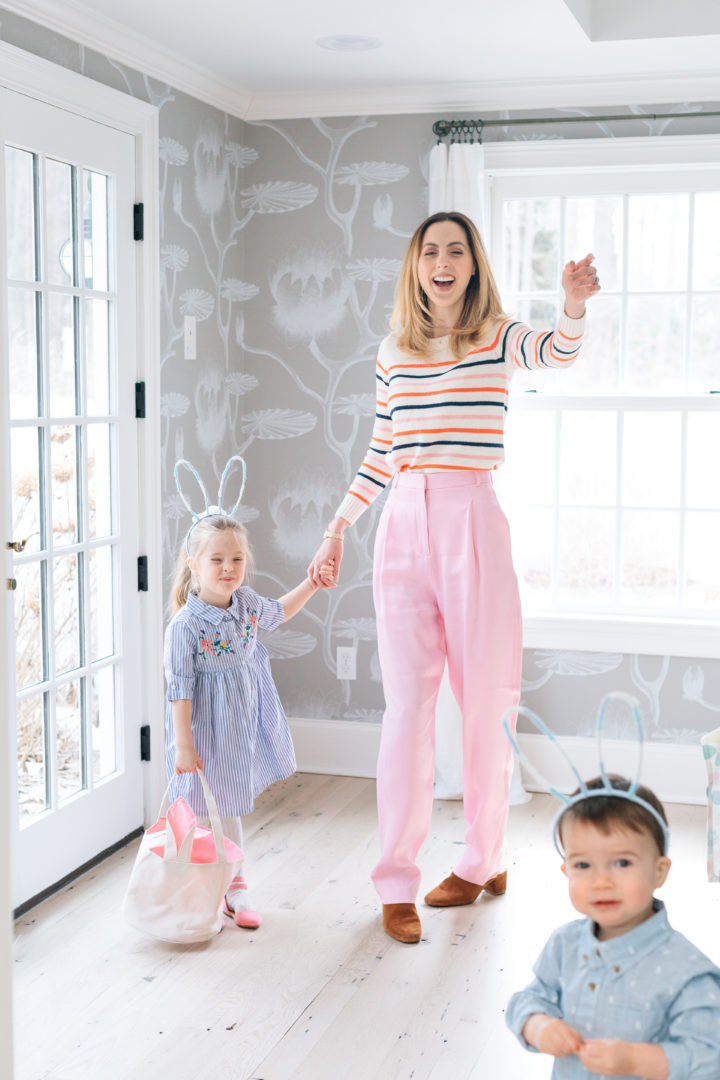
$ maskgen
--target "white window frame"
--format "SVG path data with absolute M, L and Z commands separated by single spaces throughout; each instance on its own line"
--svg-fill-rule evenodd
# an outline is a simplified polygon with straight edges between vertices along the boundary
M 136 139 L 136 196 L 144 205 L 144 239 L 139 248 L 136 277 L 137 301 L 136 381 L 146 383 L 146 417 L 139 425 L 138 440 L 140 504 L 138 508 L 140 553 L 148 556 L 150 571 L 148 591 L 140 596 L 142 615 L 136 632 L 140 640 L 142 692 L 142 722 L 151 728 L 152 762 L 144 771 L 143 789 L 145 824 L 150 824 L 164 788 L 164 682 L 162 658 L 163 626 L 163 588 L 161 532 L 160 403 L 160 340 L 158 132 L 158 108 L 5 43 L 0 43 L 0 83 L 12 90 L 129 133 Z M 6 445 L 10 436 L 2 429 L 0 439 Z M 0 342 L 2 364 L 8 365 Z M 4 629 L 12 636 L 12 625 Z
M 499 227 L 500 199 L 495 196 L 501 185 L 504 193 L 539 195 L 565 177 L 568 190 L 576 185 L 572 178 L 593 170 L 593 194 L 603 194 L 618 173 L 635 172 L 641 179 L 643 191 L 668 189 L 652 175 L 659 169 L 692 175 L 701 167 L 706 178 L 694 190 L 717 190 L 720 186 L 720 135 L 633 138 L 496 143 L 485 145 L 485 198 L 488 209 L 486 235 L 493 265 L 499 264 L 496 239 Z M 524 616 L 524 645 L 533 648 L 572 649 L 691 657 L 720 658 L 720 621 L 712 616 L 697 618 L 670 617 L 663 615 L 632 616 L 615 613 L 586 615 L 551 611 Z M 596 409 L 616 407 L 619 399 L 635 410 L 663 407 L 661 399 L 613 396 L 571 398 L 545 393 L 514 395 L 513 410 L 562 409 L 563 405 Z M 719 405 L 708 396 L 684 396 L 680 399 L 665 395 L 664 403 L 676 409 L 687 407 L 715 410 Z

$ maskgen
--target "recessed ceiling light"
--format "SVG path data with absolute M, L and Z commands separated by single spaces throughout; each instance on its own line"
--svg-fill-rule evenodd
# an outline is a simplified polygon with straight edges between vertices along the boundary
M 339 35 L 324 37 L 317 40 L 316 44 L 321 47 L 329 50 L 338 51 L 365 51 L 375 49 L 382 46 L 382 40 L 367 36 L 347 34 L 349 35 Z

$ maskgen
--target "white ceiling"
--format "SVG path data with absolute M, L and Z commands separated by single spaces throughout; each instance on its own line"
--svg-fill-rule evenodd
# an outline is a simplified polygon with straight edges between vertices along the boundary
M 717 0 L 525 0 L 232 0 L 0 0 L 2 7 L 61 32 L 113 58 L 136 67 L 239 116 L 254 118 L 431 111 L 459 109 L 711 100 L 720 97 L 720 39 Z M 382 40 L 381 48 L 359 53 L 332 53 L 315 45 L 319 37 L 344 34 L 365 35 Z

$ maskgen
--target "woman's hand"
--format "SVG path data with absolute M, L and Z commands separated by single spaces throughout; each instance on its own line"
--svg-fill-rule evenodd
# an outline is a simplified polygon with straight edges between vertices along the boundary
M 589 254 L 578 262 L 571 261 L 566 264 L 562 276 L 562 286 L 565 292 L 565 314 L 572 318 L 580 318 L 585 314 L 585 301 L 601 289 L 596 269 L 593 263 L 594 256 Z
M 325 532 L 339 534 L 341 538 L 334 537 L 324 538 L 308 567 L 308 577 L 315 588 L 331 588 L 337 585 L 339 577 L 339 571 L 343 553 L 343 542 L 342 537 L 349 523 L 343 518 L 335 517 Z M 334 573 L 330 575 L 324 573 L 323 568 L 328 564 L 332 564 Z
M 343 549 L 343 540 L 327 539 L 322 542 L 308 567 L 307 574 L 314 588 L 334 588 L 337 584 L 339 567 L 342 559 Z M 332 574 L 326 574 L 325 567 L 332 565 Z
M 176 751 L 175 764 L 175 774 L 181 774 L 191 772 L 196 772 L 198 768 L 203 770 L 203 763 L 194 747 L 178 747 Z

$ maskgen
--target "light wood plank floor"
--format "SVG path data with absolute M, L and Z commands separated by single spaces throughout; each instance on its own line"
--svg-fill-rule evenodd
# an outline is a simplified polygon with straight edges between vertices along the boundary
M 20 1080 L 309 1080 L 482 1080 L 502 1074 L 503 1080 L 532 1080 L 550 1075 L 550 1059 L 522 1051 L 504 1027 L 503 1010 L 510 993 L 528 980 L 531 964 L 553 926 L 575 917 L 549 836 L 556 801 L 542 794 L 511 810 L 507 841 L 508 893 L 502 898 L 483 897 L 471 907 L 443 910 L 420 907 L 424 936 L 419 945 L 403 946 L 383 934 L 369 872 L 377 853 L 373 780 L 299 774 L 264 793 L 246 824 L 247 875 L 265 924 L 255 933 L 228 926 L 209 944 L 185 947 L 160 944 L 124 926 L 119 910 L 137 845 L 136 841 L 18 920 L 15 973 L 16 1077 Z M 673 869 L 663 892 L 673 923 L 720 963 L 720 887 L 705 881 L 704 808 L 670 805 Z M 436 802 L 430 837 L 421 855 L 423 893 L 447 874 L 459 855 L 464 829 L 460 802 Z

